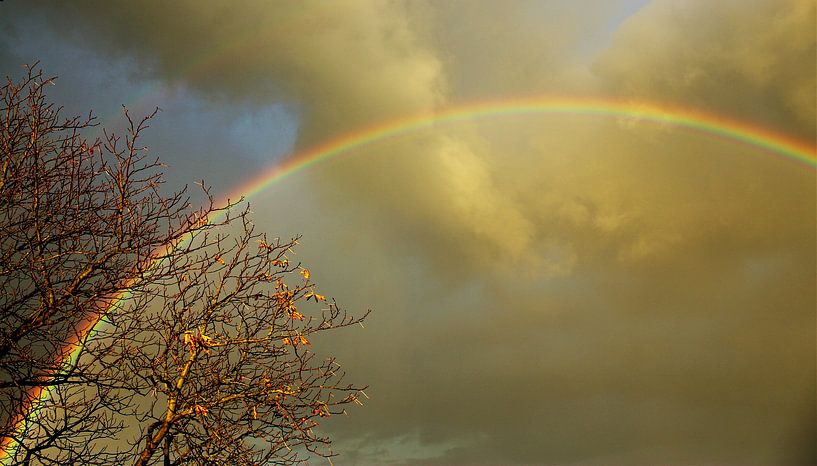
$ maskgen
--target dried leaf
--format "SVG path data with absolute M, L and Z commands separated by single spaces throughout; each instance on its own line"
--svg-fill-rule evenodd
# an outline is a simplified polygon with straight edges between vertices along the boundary
M 196 404 L 195 404 L 193 408 L 194 413 L 203 417 L 208 415 L 208 408 L 202 405 Z

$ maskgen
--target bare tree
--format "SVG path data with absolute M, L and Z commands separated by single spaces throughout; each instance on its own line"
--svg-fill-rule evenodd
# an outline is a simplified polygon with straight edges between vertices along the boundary
M 124 138 L 104 131 L 101 139 L 88 141 L 83 134 L 96 124 L 93 116 L 60 120 L 60 110 L 45 100 L 44 87 L 53 81 L 29 66 L 27 76 L 17 83 L 9 79 L 0 91 L 2 119 L 0 123 L 0 285 L 0 433 L 5 461 L 10 464 L 158 464 L 235 464 L 290 463 L 312 455 L 331 457 L 330 440 L 316 431 L 320 419 L 343 412 L 343 404 L 359 402 L 361 388 L 344 384 L 335 359 L 318 357 L 310 348 L 315 334 L 361 322 L 318 293 L 307 269 L 290 260 L 297 239 L 285 241 L 255 232 L 248 210 L 230 202 L 218 207 L 207 189 L 202 187 L 203 208 L 193 209 L 186 191 L 163 195 L 161 164 L 140 147 L 138 139 L 156 113 L 134 122 L 125 110 L 128 127 Z

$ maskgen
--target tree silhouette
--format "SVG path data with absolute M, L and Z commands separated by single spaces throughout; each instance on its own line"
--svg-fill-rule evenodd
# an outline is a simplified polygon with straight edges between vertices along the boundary
M 298 239 L 269 238 L 255 231 L 247 206 L 228 201 L 219 206 L 202 182 L 201 207 L 194 209 L 186 190 L 164 195 L 161 166 L 138 142 L 157 112 L 135 122 L 125 109 L 127 128 L 124 137 L 104 131 L 100 139 L 88 140 L 85 134 L 96 126 L 95 117 L 60 119 L 60 109 L 47 101 L 44 90 L 52 82 L 34 65 L 18 83 L 9 79 L 0 91 L 0 286 L 0 436 L 5 464 L 234 464 L 289 463 L 314 455 L 333 457 L 329 439 L 315 430 L 322 418 L 345 412 L 342 405 L 361 402 L 362 388 L 341 383 L 344 375 L 333 358 L 319 357 L 311 348 L 315 334 L 362 322 L 319 293 L 307 269 L 290 259 Z

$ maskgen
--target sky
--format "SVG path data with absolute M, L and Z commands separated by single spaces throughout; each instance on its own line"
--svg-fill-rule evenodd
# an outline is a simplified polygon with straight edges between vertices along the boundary
M 337 355 L 350 380 L 369 385 L 367 405 L 327 424 L 342 464 L 576 464 L 816 464 L 817 175 L 814 166 L 742 141 L 622 113 L 602 115 L 586 111 L 536 114 L 508 111 L 435 123 L 347 150 L 268 186 L 249 199 L 258 229 L 276 236 L 303 235 L 298 254 L 324 292 L 352 311 L 374 310 L 364 328 L 351 328 L 315 341 L 316 349 Z M 238 195 L 251 179 L 305 150 L 403 118 L 488 102 L 508 102 L 546 96 L 567 101 L 642 102 L 658 108 L 682 108 L 723 121 L 733 121 L 804 144 L 813 154 L 816 143 L 817 20 L 814 0 L 718 0 L 356 1 L 84 2 L 3 2 L 0 6 L 0 71 L 13 78 L 23 76 L 22 64 L 38 60 L 47 74 L 60 76 L 49 95 L 70 114 L 96 113 L 105 127 L 121 126 L 121 105 L 140 115 L 162 107 L 145 140 L 167 165 L 168 186 L 175 189 L 203 178 L 221 196 Z

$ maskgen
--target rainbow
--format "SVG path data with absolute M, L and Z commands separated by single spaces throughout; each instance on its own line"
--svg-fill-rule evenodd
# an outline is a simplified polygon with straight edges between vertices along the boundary
M 484 118 L 517 115 L 554 115 L 565 114 L 610 117 L 625 117 L 639 121 L 662 123 L 754 146 L 810 169 L 817 169 L 817 149 L 815 145 L 744 122 L 718 115 L 687 108 L 644 102 L 597 98 L 531 97 L 526 98 L 485 101 L 455 106 L 439 111 L 429 111 L 391 120 L 353 131 L 288 157 L 286 161 L 267 170 L 231 192 L 225 199 L 252 198 L 279 181 L 328 159 L 361 147 L 393 137 L 444 124 Z M 80 355 L 84 342 L 93 337 L 107 321 L 104 317 L 86 322 L 73 341 L 67 343 L 61 359 L 67 364 L 74 364 Z M 29 393 L 32 402 L 16 421 L 17 432 L 21 432 L 27 427 L 27 421 L 50 396 L 49 389 L 38 388 Z M 128 290 L 113 299 L 106 314 L 113 312 L 130 296 Z M 14 445 L 0 445 L 0 460 L 14 455 Z M 214 217 L 210 221 L 218 221 L 221 217 Z M 164 251 L 173 250 L 168 245 Z
M 799 140 L 747 123 L 710 113 L 666 105 L 659 105 L 647 102 L 592 98 L 539 97 L 506 100 L 486 101 L 456 106 L 440 111 L 430 111 L 388 121 L 354 131 L 289 157 L 286 161 L 262 173 L 247 183 L 233 191 L 232 198 L 251 198 L 282 179 L 342 153 L 382 140 L 442 124 L 483 118 L 516 115 L 556 115 L 560 114 L 591 115 L 607 117 L 626 117 L 636 120 L 666 124 L 692 130 L 758 147 L 811 168 L 817 168 L 817 148 Z

